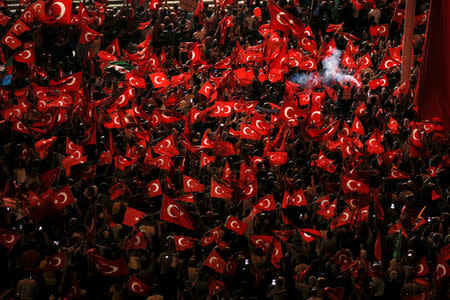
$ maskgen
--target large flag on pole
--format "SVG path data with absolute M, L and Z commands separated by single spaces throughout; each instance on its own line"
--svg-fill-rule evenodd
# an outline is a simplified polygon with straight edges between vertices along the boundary
M 415 103 L 418 107 L 418 114 L 421 119 L 430 119 L 436 117 L 440 118 L 447 130 L 450 130 L 450 90 L 448 86 L 450 82 L 450 21 L 449 17 L 450 13 L 450 1 L 446 0 L 431 0 L 430 5 L 425 46 L 423 57 L 421 64 L 415 99 Z

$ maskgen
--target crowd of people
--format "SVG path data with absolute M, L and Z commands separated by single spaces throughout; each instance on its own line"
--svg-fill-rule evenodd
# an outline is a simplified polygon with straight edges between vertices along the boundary
M 218 0 L 213 6 L 199 1 L 194 12 L 159 1 L 125 1 L 122 7 L 110 9 L 104 1 L 21 0 L 21 7 L 12 12 L 2 0 L 0 21 L 3 76 L 1 85 L 0 158 L 0 229 L 1 299 L 41 299 L 448 299 L 449 245 L 449 136 L 439 120 L 417 120 L 413 101 L 424 44 L 429 0 L 417 0 L 411 78 L 401 83 L 404 0 L 304 0 L 271 2 Z

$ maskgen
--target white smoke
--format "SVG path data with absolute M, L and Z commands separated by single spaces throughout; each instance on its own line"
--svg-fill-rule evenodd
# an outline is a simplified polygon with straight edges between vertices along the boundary
M 318 84 L 321 83 L 325 84 L 329 86 L 333 85 L 333 82 L 337 82 L 341 83 L 350 82 L 358 86 L 360 85 L 357 80 L 351 75 L 345 73 L 339 68 L 340 62 L 340 58 L 342 53 L 339 49 L 335 49 L 331 56 L 325 57 L 322 62 L 323 67 L 323 71 L 319 73 L 317 77 L 317 73 L 305 74 L 300 74 L 298 73 L 292 76 L 291 81 L 296 83 L 305 88 L 312 88 Z

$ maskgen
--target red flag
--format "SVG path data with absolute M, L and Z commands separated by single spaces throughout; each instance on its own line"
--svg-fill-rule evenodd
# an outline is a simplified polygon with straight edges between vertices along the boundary
M 75 200 L 68 185 L 66 185 L 52 195 L 52 200 L 51 200 L 54 207 L 58 210 L 63 210 L 66 206 L 71 205 L 75 202 Z
M 374 0 L 352 0 L 352 1 L 355 6 L 355 7 L 358 11 L 362 8 L 375 8 L 376 6 Z
M 450 14 L 450 2 L 442 0 L 432 0 L 430 6 L 426 36 L 425 49 L 420 67 L 417 88 L 415 95 L 415 103 L 418 107 L 418 115 L 423 119 L 430 119 L 434 117 L 440 118 L 447 130 L 450 131 L 450 94 L 448 89 L 446 83 L 450 82 L 450 63 L 447 58 L 450 51 L 450 40 L 447 38 L 450 34 L 450 21 L 447 16 Z
M 101 274 L 105 276 L 120 276 L 127 275 L 129 272 L 128 267 L 123 257 L 120 258 L 115 260 L 108 260 L 96 254 L 89 254 L 92 258 L 94 261 L 94 269 Z
M 127 207 L 126 212 L 125 210 L 124 218 L 122 222 L 122 224 L 127 226 L 134 227 L 146 214 L 146 213 L 130 207 Z
M 205 187 L 203 184 L 199 184 L 201 183 L 197 180 L 191 177 L 184 175 L 183 176 L 183 183 L 184 191 L 187 192 L 203 192 Z
M 26 24 L 19 19 L 19 20 L 16 21 L 14 25 L 13 24 L 10 30 L 14 35 L 19 36 L 23 33 L 31 30 Z
M 245 223 L 239 220 L 233 216 L 229 216 L 226 221 L 225 224 L 225 228 L 226 228 L 235 232 L 239 235 L 243 235 L 245 232 L 247 228 L 248 224 Z
M 422 257 L 419 261 L 416 267 L 416 276 L 421 277 L 428 275 L 430 272 L 427 262 L 425 257 Z
M 273 236 L 261 235 L 249 235 L 250 239 L 255 246 L 255 247 L 259 248 L 264 252 L 265 252 L 270 249 L 270 247 L 274 238 Z
M 385 87 L 389 85 L 386 75 L 387 74 L 383 74 L 383 77 L 369 81 L 369 87 L 372 91 L 373 90 L 379 87 Z
M 147 239 L 141 231 L 140 231 L 137 233 L 123 245 L 123 249 L 126 250 L 145 249 L 146 246 L 147 248 L 148 241 Z
M 162 191 L 160 181 L 158 177 L 157 179 L 147 184 L 148 194 L 150 198 L 162 195 Z
M 183 236 L 174 235 L 173 237 L 174 237 L 175 246 L 177 251 L 183 251 L 188 249 L 192 249 L 195 245 L 195 243 L 199 240 L 194 238 Z
M 355 116 L 351 129 L 351 131 L 356 133 L 362 136 L 365 135 L 365 132 L 362 124 L 357 116 Z
M 65 252 L 61 252 L 45 257 L 46 262 L 47 262 L 42 271 L 44 272 L 60 270 L 65 268 L 65 261 L 66 255 L 65 257 Z
M 280 7 L 274 4 L 270 0 L 269 5 L 269 10 L 271 19 L 270 20 L 270 25 L 271 29 L 283 31 L 292 31 L 295 36 L 302 37 L 304 30 L 304 25 L 296 18 Z
M 70 25 L 71 23 L 72 9 L 72 0 L 52 0 L 49 4 L 49 15 L 48 15 L 51 19 L 51 23 L 56 23 L 66 25 Z
M 328 201 L 328 205 L 322 205 L 321 203 L 321 208 L 315 213 L 327 219 L 333 218 L 336 213 L 336 209 L 337 201 L 336 199 L 332 204 L 329 204 L 329 196 L 326 197 L 322 198 L 322 200 L 324 200 Z
M 173 223 L 191 230 L 194 230 L 194 223 L 191 217 L 180 205 L 176 204 L 173 200 L 168 197 L 164 195 L 162 202 L 160 218 L 161 220 Z
M 174 156 L 179 154 L 179 152 L 177 148 L 176 147 L 173 134 L 172 134 L 165 139 L 158 143 L 153 147 L 153 150 L 157 153 L 163 155 Z
M 211 179 L 211 186 L 210 193 L 210 197 L 226 199 L 231 199 L 232 195 L 232 190 L 228 187 L 224 185 L 222 185 L 218 183 L 213 179 Z
M 353 192 L 361 194 L 368 194 L 369 192 L 369 186 L 360 181 L 356 180 L 343 176 L 341 176 L 341 180 L 342 186 L 344 193 L 349 193 Z
M 0 229 L 0 244 L 7 248 L 8 249 L 12 249 L 21 237 L 22 235 L 18 233 L 11 232 L 4 229 Z
M 332 163 L 335 161 L 328 158 L 320 151 L 318 158 L 312 162 L 311 161 L 311 166 L 315 165 L 314 164 L 318 167 L 323 169 L 330 173 L 334 173 L 336 170 L 336 166 Z
M 221 231 L 222 233 L 221 226 L 218 226 L 210 230 L 204 234 L 200 241 L 201 246 L 204 247 L 209 245 L 215 241 L 218 242 L 220 239 Z
M 388 51 L 386 51 L 384 56 L 382 60 L 378 69 L 382 70 L 384 69 L 388 69 L 397 66 L 401 64 L 401 61 L 396 60 L 389 55 Z
M 147 296 L 150 292 L 152 288 L 152 287 L 146 284 L 140 279 L 136 275 L 132 275 L 129 279 L 125 286 L 128 290 L 138 295 L 143 296 Z
M 386 179 L 406 179 L 410 178 L 410 175 L 408 173 L 401 171 L 394 165 L 393 165 L 390 170 Z
M 125 78 L 125 80 L 126 84 L 131 86 L 135 88 L 138 88 L 145 89 L 146 85 L 145 81 L 143 78 L 136 76 L 133 75 L 129 72 L 127 72 Z
M 107 52 L 108 52 L 113 55 L 117 57 L 119 57 L 121 55 L 117 37 L 116 37 L 112 43 L 104 50 Z
M 254 78 L 254 73 L 252 69 L 248 69 L 248 71 L 245 67 L 234 70 L 233 72 L 236 78 L 237 84 L 240 86 L 246 86 L 252 83 L 252 82 Z
M 278 270 L 280 267 L 280 263 L 283 256 L 281 244 L 280 240 L 276 239 L 273 240 L 273 245 L 271 257 L 271 262 Z
M 153 73 L 149 75 L 154 87 L 157 88 L 163 88 L 167 87 L 171 84 L 169 79 L 167 78 L 165 73 L 161 72 L 157 72 L 159 73 Z
M 243 139 L 248 139 L 258 141 L 261 139 L 261 135 L 259 134 L 249 126 L 247 124 L 243 123 L 241 123 L 240 126 L 240 137 Z
M 203 95 L 208 99 L 210 98 L 211 93 L 214 89 L 214 88 L 211 84 L 211 83 L 207 81 L 201 88 L 199 91 L 199 93 Z
M 436 254 L 436 266 L 433 273 L 433 277 L 434 277 L 436 281 L 440 283 L 443 279 L 448 277 L 450 272 L 450 268 L 446 261 L 442 258 L 442 256 L 437 253 Z M 432 0 L 434 1 L 436 0 Z
M 369 30 L 369 34 L 376 37 L 384 37 L 388 35 L 389 24 L 383 24 L 381 25 L 375 25 L 371 26 Z
M 286 164 L 288 161 L 289 160 L 287 152 L 269 152 L 267 153 L 269 160 L 270 166 L 278 165 L 279 166 Z
M 14 50 L 21 46 L 22 44 L 22 43 L 15 35 L 10 32 L 8 32 L 3 38 L 1 41 L 1 42 L 9 47 L 13 50 Z
M 203 264 L 204 265 L 209 267 L 213 269 L 222 275 L 225 268 L 226 264 L 225 260 L 213 249 L 205 260 Z
M 210 277 L 210 279 L 208 283 L 209 294 L 212 299 L 212 296 L 217 295 L 220 291 L 225 289 L 226 287 L 224 282 L 220 280 L 217 280 L 212 277 Z
M 259 199 L 258 203 L 254 205 L 254 208 L 256 208 L 260 210 L 269 211 L 271 211 L 275 209 L 276 207 L 275 201 L 272 193 L 271 195 L 267 195 Z
M 382 261 L 382 256 L 381 239 L 380 232 L 378 232 L 377 237 L 374 248 L 374 254 L 375 258 L 379 261 Z
M 302 238 L 308 243 L 322 237 L 322 235 L 320 231 L 313 229 L 309 229 L 299 228 L 298 230 Z

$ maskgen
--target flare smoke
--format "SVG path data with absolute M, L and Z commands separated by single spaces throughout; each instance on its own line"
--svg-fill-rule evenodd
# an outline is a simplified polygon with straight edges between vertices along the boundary
M 329 86 L 333 84 L 333 80 L 340 83 L 350 82 L 358 86 L 360 86 L 356 79 L 352 76 L 348 74 L 343 73 L 339 66 L 340 62 L 340 58 L 342 53 L 339 49 L 335 49 L 331 56 L 325 57 L 322 62 L 323 67 L 323 71 L 319 74 L 315 73 L 309 74 L 294 74 L 290 80 L 298 84 L 302 87 L 306 87 L 310 88 L 320 83 L 325 84 Z

